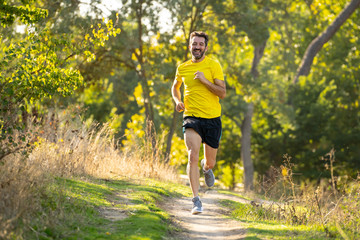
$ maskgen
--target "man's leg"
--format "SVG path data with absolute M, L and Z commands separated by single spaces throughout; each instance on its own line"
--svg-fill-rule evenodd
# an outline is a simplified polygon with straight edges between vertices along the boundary
M 190 182 L 190 186 L 193 193 L 193 197 L 197 197 L 198 196 L 199 188 L 199 177 L 200 177 L 198 165 L 199 157 L 199 153 L 201 145 L 202 140 L 200 136 L 194 129 L 190 128 L 186 128 L 184 138 L 188 153 L 188 175 Z
M 216 161 L 216 157 L 218 149 L 213 148 L 206 144 L 204 144 L 204 154 L 205 158 L 204 169 L 206 171 L 210 169 L 214 168 Z
M 210 187 L 214 186 L 215 182 L 215 177 L 213 173 L 212 168 L 215 166 L 216 160 L 217 149 L 213 148 L 206 144 L 204 144 L 204 152 L 205 160 L 204 158 L 201 162 L 202 170 L 204 174 L 204 176 L 205 182 L 208 187 Z

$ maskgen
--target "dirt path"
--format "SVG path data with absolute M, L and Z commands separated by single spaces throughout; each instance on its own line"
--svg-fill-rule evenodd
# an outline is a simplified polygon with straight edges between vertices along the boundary
M 232 196 L 218 193 L 214 190 L 209 190 L 200 195 L 203 206 L 203 213 L 196 215 L 191 214 L 192 203 L 190 198 L 173 199 L 173 202 L 167 203 L 165 207 L 179 226 L 184 229 L 180 236 L 175 236 L 174 239 L 209 239 L 213 240 L 224 239 L 228 240 L 239 239 L 244 239 L 246 234 L 246 229 L 242 227 L 240 222 L 225 218 L 225 211 L 218 202 L 221 199 L 228 199 L 246 203 L 246 200 Z

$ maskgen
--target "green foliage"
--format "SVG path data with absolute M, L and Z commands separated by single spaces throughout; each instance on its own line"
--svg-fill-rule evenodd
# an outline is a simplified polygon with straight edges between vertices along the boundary
M 220 160 L 217 164 L 218 168 L 222 170 L 216 173 L 216 176 L 218 176 L 220 180 L 224 185 L 226 187 L 230 189 L 235 189 L 237 183 L 241 183 L 243 179 L 243 168 L 240 164 L 228 163 L 221 161 Z
M 221 139 L 221 145 L 217 156 L 217 160 L 216 169 L 215 173 L 223 184 L 230 189 L 234 189 L 237 183 L 242 182 L 243 176 L 243 172 L 242 163 L 240 159 L 240 138 L 241 134 L 235 122 L 227 117 L 228 115 L 227 113 L 222 119 L 222 123 L 223 129 Z
M 68 96 L 74 93 L 77 89 L 83 85 L 83 78 L 79 70 L 76 69 L 71 59 L 76 56 L 82 58 L 86 61 L 91 61 L 94 57 L 90 50 L 94 47 L 103 46 L 110 36 L 116 36 L 121 30 L 117 28 L 114 28 L 111 19 L 103 25 L 99 23 L 96 27 L 92 27 L 92 32 L 82 37 L 78 44 L 74 44 L 74 40 L 71 35 L 63 34 L 57 35 L 53 35 L 50 29 L 34 29 L 25 36 L 25 38 L 14 41 L 9 45 L 2 46 L 0 54 L 0 66 L 2 70 L 0 77 L 0 126 L 2 145 L 0 149 L 0 159 L 9 154 L 29 146 L 26 137 L 21 133 L 21 129 L 25 127 L 27 123 L 27 111 L 33 103 L 45 99 L 50 99 L 55 96 Z M 19 145 L 17 142 L 24 143 Z M 3 42 L 7 39 L 1 39 Z M 14 139 L 15 134 L 17 139 Z
M 175 134 L 172 140 L 172 148 L 170 160 L 170 165 L 179 166 L 186 166 L 188 161 L 188 153 L 181 135 L 180 137 L 176 134 Z M 182 170 L 182 174 L 185 174 L 186 172 L 186 167 L 183 167 Z
M 20 21 L 25 24 L 29 24 L 37 22 L 41 19 L 45 18 L 46 17 L 48 12 L 44 9 L 33 7 L 30 5 L 35 1 L 33 0 L 27 0 L 15 1 L 4 0 L 0 1 L 0 24 L 4 27 L 13 24 L 17 17 Z
M 217 37 L 221 43 L 222 49 L 218 53 L 225 65 L 228 85 L 236 89 L 237 96 L 229 95 L 223 102 L 223 114 L 233 120 L 240 127 L 244 110 L 242 98 L 255 104 L 252 134 L 252 153 L 255 169 L 261 174 L 269 174 L 269 166 L 281 164 L 281 156 L 285 153 L 292 154 L 298 163 L 298 170 L 303 176 L 315 178 L 324 172 L 323 165 L 319 163 L 321 157 L 333 147 L 337 150 L 338 160 L 341 164 L 336 170 L 356 176 L 355 166 L 358 162 L 358 135 L 358 88 L 354 76 L 359 76 L 358 34 L 359 16 L 354 14 L 324 48 L 319 54 L 312 69 L 312 73 L 297 86 L 292 86 L 291 80 L 310 41 L 327 27 L 344 6 L 345 2 L 334 2 L 331 6 L 325 1 L 317 1 L 302 3 L 287 1 L 222 1 L 213 6 L 216 15 L 209 18 L 218 24 Z M 257 38 L 252 39 L 255 33 L 264 40 L 268 37 L 264 55 L 258 67 L 259 77 L 255 80 L 246 73 L 251 71 L 249 66 L 254 56 L 250 44 L 256 46 Z M 255 20 L 253 13 L 257 13 L 258 21 L 255 26 L 248 28 Z M 230 14 L 223 20 L 218 19 L 224 11 Z M 267 23 L 260 19 L 268 19 Z M 346 167 L 348 171 L 340 171 Z M 244 41 L 248 37 L 250 41 Z
M 113 93 L 113 84 L 109 83 L 109 79 L 101 79 L 100 81 L 90 84 L 85 88 L 83 92 L 78 99 L 79 103 L 83 103 L 86 110 L 84 117 L 87 118 L 91 118 L 99 122 L 106 122 L 109 120 L 109 116 L 111 112 L 116 113 L 116 108 L 110 100 L 110 98 Z
M 258 46 L 263 42 L 269 37 L 269 33 L 268 29 L 270 25 L 269 19 L 268 18 L 270 1 L 254 1 L 250 0 L 244 1 L 239 0 L 237 1 L 221 1 L 218 3 L 214 4 L 214 10 L 218 15 L 223 15 L 228 22 L 230 26 L 234 26 L 237 33 L 245 32 L 251 41 L 254 46 Z
M 1 54 L 2 57 L 0 65 L 4 70 L 1 75 L 1 86 L 3 101 L 6 99 L 8 103 L 16 103 L 20 102 L 24 99 L 31 101 L 37 100 L 46 97 L 50 97 L 54 94 L 59 94 L 63 96 L 69 95 L 82 84 L 82 78 L 79 71 L 70 68 L 62 67 L 64 64 L 63 60 L 58 56 L 65 55 L 69 52 L 68 46 L 71 44 L 63 38 L 61 40 L 49 38 L 49 31 L 45 30 L 37 33 L 31 33 L 22 41 L 3 48 Z
M 137 139 L 145 139 L 145 128 L 146 128 L 145 124 L 145 120 L 143 115 L 135 114 L 131 117 L 131 122 L 130 120 L 127 124 L 127 129 L 125 130 L 125 134 L 126 138 L 122 142 L 123 145 L 128 146 L 132 146 L 136 144 Z M 133 138 L 136 137 L 136 139 Z
M 66 66 L 59 55 L 65 55 L 68 50 L 65 46 L 70 44 L 64 39 L 61 40 L 49 38 L 49 31 L 45 31 L 31 33 L 23 40 L 9 45 L 2 48 L 0 55 L 1 56 L 0 65 L 3 70 L 0 76 L 0 89 L 1 93 L 0 102 L 0 123 L 1 137 L 3 145 L 0 150 L 1 154 L 1 158 L 17 150 L 27 146 L 27 141 L 21 130 L 29 120 L 22 114 L 27 112 L 27 104 L 32 104 L 36 101 L 46 98 L 50 98 L 57 94 L 65 96 L 72 94 L 82 83 L 82 77 L 78 71 Z M 19 132 L 17 139 L 13 139 L 15 130 Z M 25 143 L 19 145 L 18 143 Z

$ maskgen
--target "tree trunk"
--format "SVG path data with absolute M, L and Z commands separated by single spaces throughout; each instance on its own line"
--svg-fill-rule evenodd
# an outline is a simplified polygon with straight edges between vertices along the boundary
M 252 190 L 253 188 L 253 182 L 254 168 L 253 163 L 251 157 L 251 142 L 252 120 L 254 104 L 253 103 L 249 103 L 247 107 L 247 111 L 242 124 L 241 131 L 242 135 L 241 142 L 241 159 L 243 160 L 244 170 L 244 184 L 245 190 Z
M 232 178 L 230 190 L 235 190 L 236 182 L 236 174 L 235 163 L 233 162 L 231 162 L 230 167 L 231 165 L 231 170 Z
M 145 112 L 145 117 L 146 127 L 145 132 L 147 136 L 147 139 L 151 139 L 151 141 L 153 152 L 154 157 L 157 151 L 156 140 L 156 129 L 154 125 L 154 115 L 150 93 L 150 89 L 148 84 L 147 77 L 145 69 L 145 62 L 143 54 L 143 39 L 142 41 L 143 27 L 142 21 L 143 15 L 143 10 L 142 1 L 140 1 L 139 6 L 136 12 L 138 27 L 138 35 L 139 53 L 134 52 L 138 60 L 141 70 L 137 71 L 140 77 L 143 93 Z
M 253 186 L 254 168 L 253 163 L 251 157 L 251 139 L 252 123 L 252 119 L 254 107 L 254 103 L 248 103 L 247 110 L 243 121 L 241 127 L 242 138 L 241 139 L 241 158 L 243 162 L 244 168 L 244 186 L 245 190 L 253 190 Z M 257 68 L 260 61 L 263 56 L 267 40 L 266 38 L 260 46 L 255 46 L 254 52 L 254 56 L 251 71 L 254 80 L 260 75 Z
M 300 65 L 298 69 L 295 77 L 293 81 L 294 84 L 297 84 L 300 76 L 307 76 L 309 73 L 314 59 L 316 55 L 321 49 L 325 43 L 329 41 L 331 38 L 339 29 L 343 24 L 352 14 L 360 5 L 360 0 L 352 0 L 342 11 L 335 19 L 333 23 L 327 27 L 328 28 L 324 31 L 317 37 L 313 40 L 307 48 Z
M 266 39 L 262 44 L 256 47 L 255 47 L 254 51 L 254 55 L 251 69 L 251 73 L 254 79 L 256 79 L 259 75 L 257 68 L 258 65 L 260 61 L 263 56 L 266 44 Z

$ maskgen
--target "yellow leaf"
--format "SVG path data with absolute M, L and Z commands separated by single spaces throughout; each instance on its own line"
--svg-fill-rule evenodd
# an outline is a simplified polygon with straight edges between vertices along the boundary
M 135 61 L 137 60 L 137 58 L 135 54 L 136 53 L 132 53 L 132 60 Z
M 286 177 L 287 175 L 288 177 L 288 171 L 286 167 L 282 166 L 281 167 L 282 171 L 281 169 L 282 176 Z
M 140 83 L 138 83 L 138 84 L 134 91 L 134 95 L 138 105 L 141 105 L 139 106 L 143 105 L 143 98 L 142 96 L 143 92 L 142 87 Z

